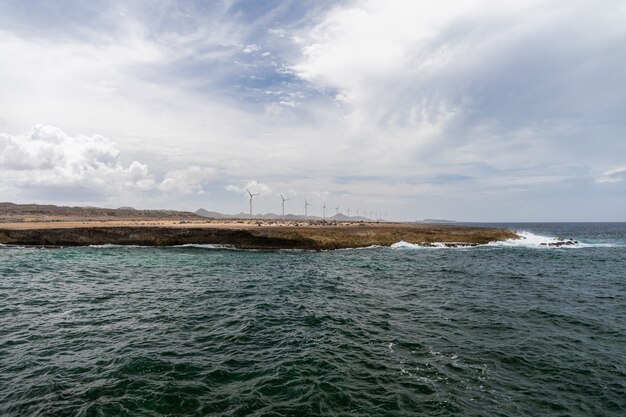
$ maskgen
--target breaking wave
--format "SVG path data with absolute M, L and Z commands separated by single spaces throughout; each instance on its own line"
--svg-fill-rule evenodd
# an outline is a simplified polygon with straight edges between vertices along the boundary
M 427 245 L 415 244 L 403 241 L 398 241 L 400 242 L 395 243 L 390 246 L 393 249 L 407 250 L 420 249 L 436 249 L 449 248 L 443 243 L 431 243 Z
M 482 245 L 475 245 L 477 246 L 467 245 L 451 246 L 444 243 L 431 243 L 426 245 L 409 243 L 404 241 L 397 242 L 390 246 L 393 249 L 405 250 L 428 249 L 460 248 L 465 249 L 473 247 L 495 247 L 526 248 L 549 249 L 562 248 L 572 249 L 579 248 L 606 247 L 619 247 L 626 246 L 626 243 L 612 242 L 602 242 L 584 241 L 578 240 L 572 237 L 563 237 L 545 236 L 526 231 L 517 231 L 516 233 L 521 237 L 518 239 L 509 239 L 504 241 L 492 242 Z
M 149 246 L 133 245 L 113 244 L 95 244 L 91 245 L 88 245 L 87 248 L 104 249 L 125 248 L 136 248 L 147 247 Z
M 235 249 L 233 246 L 216 244 L 183 244 L 179 245 L 164 246 L 164 247 L 179 248 L 188 248 L 211 249 Z M 156 246 L 132 245 L 115 244 L 100 244 L 96 245 L 92 245 L 86 246 L 90 248 L 101 249 L 107 249 L 130 248 L 159 248 Z
M 207 249 L 230 250 L 236 250 L 235 246 L 230 245 L 220 244 L 184 244 L 180 245 L 175 245 L 171 247 L 178 248 L 188 248 Z
M 574 249 L 577 248 L 602 247 L 613 247 L 624 246 L 616 242 L 607 243 L 606 242 L 581 241 L 571 237 L 561 237 L 545 236 L 526 231 L 517 231 L 516 233 L 521 237 L 518 239 L 511 239 L 499 242 L 491 242 L 483 246 L 502 247 L 519 247 L 545 249 L 562 248 Z

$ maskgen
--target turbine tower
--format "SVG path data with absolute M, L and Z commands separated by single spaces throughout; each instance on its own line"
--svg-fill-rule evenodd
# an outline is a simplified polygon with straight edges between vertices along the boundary
M 311 205 L 306 199 L 306 198 L 304 199 L 305 203 L 304 207 L 305 213 L 305 217 L 308 217 L 307 207 Z
M 249 188 L 245 188 L 245 189 L 249 195 L 249 199 L 250 217 L 254 216 L 253 215 L 252 204 L 253 197 L 261 194 L 259 193 L 252 193 L 247 189 Z
M 335 207 L 336 213 L 336 217 L 339 213 L 339 206 Z
M 325 217 L 326 203 L 325 201 L 323 207 L 322 205 L 323 213 L 323 219 L 325 219 Z
M 285 201 L 289 201 L 291 199 L 285 198 L 281 193 L 280 196 L 282 200 L 282 216 L 284 221 L 285 213 Z
M 359 217 L 359 210 L 357 207 L 356 212 L 356 216 Z
M 350 217 L 350 209 L 348 206 L 347 211 L 347 216 Z

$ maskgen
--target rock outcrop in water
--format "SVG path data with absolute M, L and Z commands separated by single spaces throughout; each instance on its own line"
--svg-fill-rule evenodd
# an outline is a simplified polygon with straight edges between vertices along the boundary
M 574 246 L 579 244 L 579 242 L 571 238 L 567 240 L 561 237 L 557 237 L 559 238 L 556 238 L 556 242 L 546 243 L 542 243 L 539 245 L 544 246 L 556 247 L 567 246 Z

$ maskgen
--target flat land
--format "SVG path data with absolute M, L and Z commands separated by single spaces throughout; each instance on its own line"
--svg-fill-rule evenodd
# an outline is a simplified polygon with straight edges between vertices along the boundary
M 423 245 L 444 244 L 448 246 L 468 246 L 509 239 L 518 237 L 513 232 L 503 229 L 457 226 L 383 222 L 337 221 L 229 219 L 208 219 L 189 212 L 157 210 L 111 209 L 30 205 L 19 205 L 11 203 L 0 203 L 0 243 L 5 244 L 52 246 L 80 246 L 109 244 L 155 246 L 165 246 L 189 244 L 211 244 L 224 245 L 245 249 L 289 249 L 322 250 L 365 247 L 375 245 L 388 246 L 400 241 Z
M 352 222 L 333 223 L 321 222 L 293 222 L 236 220 L 196 221 L 162 220 L 157 221 L 123 220 L 101 221 L 84 221 L 27 222 L 0 224 L 0 243 L 10 244 L 54 246 L 72 246 L 108 244 L 162 246 L 189 244 L 219 244 L 245 249 L 294 249 L 317 250 L 364 247 L 375 245 L 388 246 L 400 241 L 424 245 L 444 244 L 448 246 L 468 246 L 515 238 L 516 234 L 504 229 L 465 227 L 461 226 L 394 223 L 374 223 Z

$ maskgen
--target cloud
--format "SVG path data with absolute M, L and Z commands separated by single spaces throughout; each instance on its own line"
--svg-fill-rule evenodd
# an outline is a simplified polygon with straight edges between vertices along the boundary
M 246 45 L 243 49 L 242 52 L 246 54 L 250 54 L 251 53 L 260 51 L 261 49 L 258 45 L 254 44 L 248 44 L 250 45 Z
M 140 191 L 154 187 L 154 177 L 149 174 L 147 166 L 137 161 L 132 162 L 126 167 L 120 161 L 120 152 L 112 141 L 99 135 L 82 135 L 71 137 L 56 127 L 44 125 L 36 125 L 29 134 L 17 136 L 0 134 L 0 164 L 4 177 L 11 178 L 18 187 L 47 187 L 51 188 L 88 187 L 102 194 L 112 194 L 123 191 Z
M 598 182 L 618 182 L 622 173 L 598 174 L 610 167 L 623 167 L 626 96 L 626 55 L 620 53 L 626 40 L 626 5 L 620 0 L 603 0 L 601 6 L 580 0 L 536 0 L 517 2 L 396 0 L 361 0 L 249 4 L 238 0 L 206 4 L 173 2 L 147 4 L 98 3 L 87 9 L 70 0 L 65 8 L 38 9 L 28 1 L 0 5 L 0 102 L 1 192 L 18 200 L 65 199 L 123 205 L 167 207 L 185 207 L 209 201 L 217 211 L 239 210 L 241 195 L 247 178 L 271 199 L 258 198 L 258 207 L 275 211 L 279 192 L 295 189 L 298 195 L 328 203 L 385 209 L 405 218 L 438 216 L 423 211 L 445 212 L 450 217 L 471 219 L 511 202 L 502 212 L 521 219 L 528 217 L 526 199 L 540 199 L 544 189 L 565 198 L 577 184 L 587 197 L 606 188 Z M 44 140 L 18 133 L 42 121 L 68 132 L 46 130 Z M 614 204 L 616 214 L 624 212 L 623 205 Z
M 618 167 L 605 171 L 602 176 L 596 178 L 596 183 L 612 183 L 621 182 L 626 180 L 626 166 L 621 166 L 623 167 Z
M 84 197 L 102 201 L 113 196 L 159 192 L 163 194 L 204 194 L 203 185 L 216 176 L 215 168 L 195 166 L 167 171 L 160 182 L 150 171 L 147 164 L 135 160 L 126 165 L 122 163 L 121 153 L 114 142 L 100 135 L 84 135 L 70 136 L 57 127 L 39 124 L 34 127 L 29 134 L 14 136 L 0 133 L 0 174 L 23 192 L 34 190 L 40 192 L 45 189 L 47 195 L 59 189 L 59 198 L 69 197 L 77 201 Z
M 175 170 L 167 172 L 164 179 L 158 186 L 159 190 L 166 192 L 175 192 L 183 194 L 204 194 L 203 184 L 216 177 L 216 173 L 215 169 L 205 167 L 193 166 L 188 168 L 179 170 Z
M 592 124 L 596 130 L 599 119 L 618 128 L 625 128 L 618 110 L 626 105 L 626 98 L 622 86 L 626 78 L 619 69 L 626 64 L 626 58 L 607 52 L 626 40 L 626 30 L 616 16 L 626 17 L 626 7 L 610 0 L 615 14 L 603 11 L 585 1 L 557 2 L 539 0 L 519 3 L 442 0 L 435 5 L 427 1 L 403 0 L 391 2 L 376 0 L 359 0 L 332 9 L 316 24 L 297 33 L 301 56 L 290 67 L 297 76 L 331 93 L 338 102 L 347 106 L 349 122 L 360 132 L 384 132 L 384 137 L 396 137 L 408 151 L 422 150 L 424 144 L 451 147 L 470 142 L 476 133 L 483 135 L 501 135 L 514 130 L 533 130 L 549 141 L 558 133 L 577 134 Z
M 242 193 L 248 195 L 246 190 L 248 190 L 252 193 L 257 193 L 263 196 L 268 196 L 273 194 L 272 190 L 267 184 L 253 180 L 248 182 L 243 186 L 229 184 L 224 188 L 228 191 L 236 193 Z

